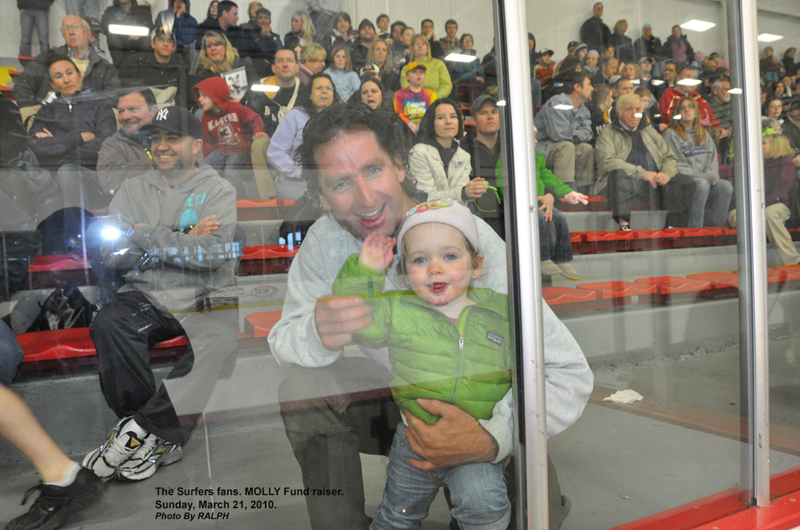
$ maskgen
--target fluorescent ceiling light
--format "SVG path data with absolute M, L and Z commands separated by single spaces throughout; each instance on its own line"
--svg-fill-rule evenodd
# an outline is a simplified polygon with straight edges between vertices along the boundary
M 676 114 L 671 118 L 674 120 L 679 120 L 681 119 L 681 115 L 680 114 Z
M 502 107 L 502 106 L 506 106 L 506 101 L 504 100 L 499 100 L 496 105 Z
M 692 19 L 680 25 L 681 28 L 692 31 L 703 32 L 708 30 L 717 25 L 711 22 L 703 21 L 695 19 Z
M 469 55 L 452 52 L 445 57 L 445 61 L 458 62 L 469 63 L 476 59 L 476 57 Z
M 634 117 L 638 118 L 642 118 L 643 114 L 641 113 L 636 113 L 635 112 Z
M 252 91 L 265 92 L 278 92 L 280 89 L 280 87 L 273 85 L 265 85 L 255 84 L 250 87 Z
M 699 85 L 703 82 L 697 79 L 693 79 L 689 78 L 690 79 L 684 79 L 676 82 L 676 84 L 684 86 L 688 86 L 690 87 Z
M 554 109 L 559 110 L 573 110 L 574 106 L 573 105 L 563 104 L 558 104 L 553 107 Z
M 147 27 L 140 26 L 120 25 L 114 24 L 110 24 L 108 28 L 109 33 L 114 34 L 136 36 L 145 36 L 149 35 L 149 31 Z
M 768 33 L 763 33 L 759 35 L 758 34 L 757 40 L 760 42 L 773 42 L 785 38 L 781 35 L 772 34 Z
M 728 93 L 734 95 L 738 95 L 743 93 L 741 92 L 743 92 L 741 88 L 733 88 L 729 90 L 728 89 Z
M 659 86 L 665 83 L 665 81 L 658 79 L 654 79 L 653 78 L 652 83 L 655 86 Z

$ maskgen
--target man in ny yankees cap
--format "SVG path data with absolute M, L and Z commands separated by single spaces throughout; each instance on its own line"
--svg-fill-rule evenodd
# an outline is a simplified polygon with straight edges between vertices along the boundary
M 172 106 L 158 110 L 151 123 L 140 129 L 156 166 L 142 175 L 125 180 L 108 207 L 112 218 L 100 229 L 102 265 L 124 276 L 124 282 L 110 302 L 101 309 L 89 330 L 98 355 L 100 381 L 105 400 L 120 420 L 112 426 L 104 443 L 85 457 L 83 465 L 105 480 L 141 481 L 152 476 L 160 465 L 172 464 L 182 458 L 182 450 L 219 377 L 232 360 L 236 350 L 238 321 L 235 301 L 223 300 L 223 288 L 232 285 L 244 237 L 237 239 L 235 189 L 209 165 L 195 163 L 203 144 L 200 121 L 185 108 Z M 150 350 L 158 343 L 186 334 L 188 341 L 185 353 L 175 364 L 164 382 L 157 386 L 150 362 Z

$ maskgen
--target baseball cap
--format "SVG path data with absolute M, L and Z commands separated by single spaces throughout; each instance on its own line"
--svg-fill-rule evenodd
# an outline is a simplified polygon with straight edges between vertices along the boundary
M 200 120 L 186 108 L 175 106 L 170 106 L 159 109 L 150 124 L 143 126 L 140 130 L 140 135 L 145 138 L 152 134 L 158 128 L 183 136 L 190 136 L 196 139 L 202 139 L 202 128 Z
M 568 44 L 568 50 L 574 50 L 580 43 L 577 41 L 570 41 Z
M 415 69 L 420 68 L 421 68 L 427 71 L 427 69 L 426 65 L 420 62 L 416 61 L 412 61 L 407 65 L 406 72 L 410 72 Z
M 361 31 L 363 28 L 368 26 L 375 30 L 375 27 L 373 23 L 369 20 L 365 18 L 360 23 L 358 27 L 358 31 Z
M 360 69 L 360 76 L 364 76 L 364 75 L 369 73 L 371 74 L 380 75 L 380 67 L 375 64 L 367 64 Z
M 545 49 L 540 53 L 540 57 L 542 55 L 554 55 L 554 51 L 551 49 Z
M 490 102 L 496 105 L 498 100 L 490 94 L 481 94 L 472 102 L 470 111 L 472 116 L 475 116 L 485 102 Z
M 397 245 L 398 251 L 402 251 L 404 237 L 410 229 L 421 224 L 432 223 L 439 223 L 452 226 L 461 232 L 476 252 L 479 252 L 479 238 L 477 226 L 473 215 L 467 207 L 459 203 L 455 199 L 445 198 L 428 201 L 420 204 L 411 209 L 407 213 L 397 238 Z

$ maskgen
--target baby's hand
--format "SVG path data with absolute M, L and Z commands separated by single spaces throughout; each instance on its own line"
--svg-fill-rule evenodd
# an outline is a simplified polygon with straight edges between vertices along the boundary
M 376 233 L 371 233 L 364 241 L 361 248 L 359 256 L 359 262 L 363 265 L 377 271 L 384 271 L 391 265 L 393 257 L 393 248 L 396 243 L 396 239 L 387 237 Z

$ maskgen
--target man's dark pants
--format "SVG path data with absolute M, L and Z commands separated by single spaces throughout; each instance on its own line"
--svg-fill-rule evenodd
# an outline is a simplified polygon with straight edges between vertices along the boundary
M 215 383 L 231 365 L 237 346 L 238 312 L 234 309 L 207 312 L 207 304 L 200 310 L 189 308 L 175 315 L 153 304 L 139 290 L 117 293 L 117 297 L 103 308 L 92 323 L 90 333 L 98 354 L 101 387 L 108 404 L 119 418 L 133 415 L 138 424 L 148 431 L 173 443 L 184 445 L 210 397 Z M 150 349 L 157 343 L 185 334 L 189 340 L 185 354 L 176 363 L 164 382 L 157 386 L 150 362 Z
M 651 208 L 657 207 L 663 201 L 669 208 L 665 226 L 684 227 L 689 227 L 689 217 L 696 185 L 692 177 L 680 174 L 673 176 L 666 185 L 653 188 L 649 181 L 629 177 L 624 170 L 615 170 L 608 175 L 608 189 L 613 209 L 613 219 L 618 223 L 621 219 L 630 222 L 631 203 L 636 199 L 640 198 L 648 202 Z
M 400 413 L 389 392 L 390 374 L 382 367 L 367 358 L 341 358 L 330 366 L 317 368 L 293 367 L 279 387 L 279 397 L 286 433 L 301 469 L 304 486 L 316 489 L 322 488 L 341 489 L 343 496 L 306 496 L 306 502 L 312 528 L 316 530 L 367 530 L 372 519 L 365 514 L 365 498 L 360 453 L 388 456 L 396 426 L 401 420 Z M 561 497 L 557 474 L 549 461 L 550 528 L 556 530 L 566 517 L 570 508 L 569 500 Z M 514 503 L 516 482 L 513 476 L 507 478 L 510 500 Z M 506 467 L 507 471 L 513 471 L 513 464 Z

